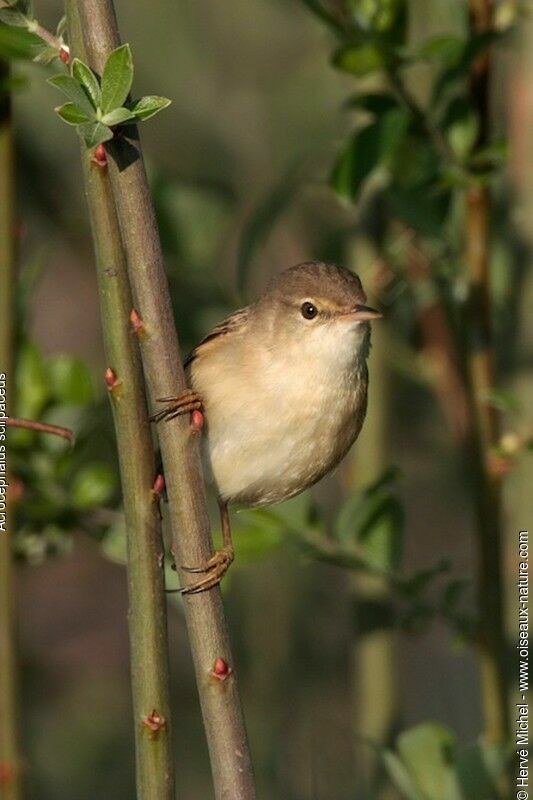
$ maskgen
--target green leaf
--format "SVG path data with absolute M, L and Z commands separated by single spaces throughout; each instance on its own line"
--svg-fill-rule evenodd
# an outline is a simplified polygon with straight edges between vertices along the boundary
M 484 397 L 485 401 L 494 408 L 509 414 L 516 414 L 521 412 L 521 404 L 516 394 L 510 391 L 498 390 L 495 389 L 488 391 Z
M 388 213 L 402 220 L 421 234 L 441 241 L 443 228 L 446 223 L 450 207 L 451 193 L 447 187 L 442 184 L 442 162 L 433 145 L 422 132 L 410 129 L 398 148 L 390 168 L 392 180 L 385 192 Z
M 96 463 L 86 465 L 80 469 L 73 479 L 70 491 L 70 499 L 74 507 L 81 510 L 102 506 L 111 499 L 116 487 L 116 475 L 110 466 L 103 464 Z
M 365 497 L 364 492 L 356 492 L 347 498 L 337 515 L 335 522 L 335 536 L 338 541 L 344 544 L 351 544 L 360 528 L 361 516 L 365 503 Z
M 17 2 L 10 2 L 9 4 L 16 7 L 19 10 L 27 17 L 33 17 L 33 3 L 29 0 L 17 0 Z
M 68 124 L 75 125 L 86 123 L 90 121 L 86 114 L 73 103 L 69 102 L 54 109 L 57 114 Z
M 10 26 L 23 28 L 27 28 L 28 24 L 28 19 L 22 12 L 15 8 L 8 8 L 2 7 L 0 10 L 0 22 L 4 23 Z
M 102 97 L 101 106 L 103 114 L 106 114 L 114 109 L 122 106 L 127 98 L 130 91 L 133 79 L 133 64 L 131 50 L 129 45 L 125 44 L 115 50 L 109 55 L 104 68 L 102 79 Z
M 336 539 L 343 544 L 347 552 L 355 553 L 369 568 L 380 573 L 389 573 L 395 570 L 401 559 L 403 544 L 403 511 L 399 502 L 391 492 L 389 486 L 396 474 L 388 469 L 381 478 L 364 491 L 351 496 L 340 510 L 335 525 Z
M 92 148 L 113 138 L 113 131 L 108 127 L 100 122 L 90 122 L 92 123 L 83 124 L 79 126 L 78 130 L 88 148 Z
M 351 0 L 348 4 L 356 24 L 366 35 L 373 34 L 388 44 L 400 44 L 405 40 L 407 20 L 407 13 L 406 0 Z
M 236 527 L 234 539 L 236 553 L 240 563 L 244 564 L 259 560 L 263 558 L 276 549 L 286 540 L 282 526 L 276 526 L 261 518 L 253 520 L 251 513 L 248 518 L 250 522 L 241 526 L 241 519 Z
M 351 46 L 343 47 L 334 54 L 333 61 L 333 65 L 339 69 L 359 77 L 363 77 L 371 73 L 382 69 L 386 64 L 386 59 L 381 49 L 374 44 L 370 43 L 366 43 L 359 46 Z
M 379 160 L 379 150 L 378 137 L 379 125 L 377 121 L 360 130 L 354 135 L 335 165 L 331 179 L 332 186 L 341 198 L 355 202 L 358 198 L 365 181 L 378 164 Z
M 389 776 L 400 793 L 408 800 L 426 800 L 412 779 L 408 771 L 398 756 L 394 753 L 388 750 L 381 750 L 381 756 L 384 764 Z
M 471 170 L 476 172 L 493 170 L 502 166 L 507 162 L 509 155 L 509 148 L 508 143 L 505 139 L 500 139 L 476 150 L 471 156 L 467 164 Z
M 463 55 L 466 43 L 464 39 L 449 35 L 444 35 L 429 39 L 419 45 L 413 52 L 413 57 L 421 59 L 438 61 L 446 65 L 451 66 L 459 62 Z
M 38 420 L 50 398 L 50 390 L 47 372 L 41 352 L 36 345 L 28 341 L 21 347 L 18 359 L 16 373 L 17 416 Z
M 121 515 L 119 519 L 110 526 L 105 533 L 101 546 L 104 556 L 110 560 L 120 564 L 125 564 L 127 560 L 127 532 L 124 517 Z
M 44 65 L 48 65 L 54 61 L 58 57 L 59 53 L 58 49 L 54 47 L 48 47 L 46 46 L 34 57 L 33 62 Z
M 408 113 L 401 109 L 394 109 L 381 115 L 373 122 L 356 133 L 335 166 L 332 177 L 332 184 L 338 194 L 343 198 L 355 202 L 358 198 L 366 179 L 375 168 L 391 159 L 406 134 L 410 119 Z
M 371 567 L 381 572 L 389 572 L 397 568 L 402 556 L 403 548 L 403 510 L 398 500 L 391 496 L 383 496 L 377 500 L 374 500 L 371 508 L 365 510 L 367 518 L 364 522 L 358 538 L 358 548 L 366 563 Z
M 49 360 L 48 367 L 49 378 L 54 399 L 60 404 L 85 405 L 91 402 L 94 397 L 93 384 L 90 371 L 85 363 L 81 359 L 67 355 L 59 355 Z
M 345 105 L 346 108 L 364 110 L 377 116 L 398 107 L 397 99 L 392 95 L 387 93 L 368 93 L 366 94 L 358 94 L 348 99 Z
M 102 123 L 110 127 L 124 123 L 135 118 L 131 111 L 124 107 L 116 108 L 106 114 L 102 118 Z
M 56 403 L 53 397 L 51 402 L 41 417 L 41 421 L 49 424 L 61 426 L 71 430 L 76 434 L 77 431 L 83 431 L 83 427 L 86 423 L 87 406 L 60 403 L 60 405 Z M 73 444 L 58 436 L 48 435 L 43 434 L 39 440 L 39 448 L 57 457 L 61 454 L 65 455 L 70 458 L 73 448 Z M 64 480 L 61 468 L 57 468 L 54 480 L 58 480 L 63 487 Z M 71 467 L 67 467 L 68 472 Z
M 42 48 L 42 40 L 33 33 L 19 28 L 16 28 L 0 23 L 0 56 L 6 59 L 32 59 L 39 53 Z
M 441 124 L 445 131 L 451 147 L 459 159 L 465 159 L 472 150 L 477 140 L 479 129 L 479 122 L 476 114 L 469 101 L 465 98 L 456 98 L 450 103 L 442 120 Z
M 416 726 L 400 734 L 397 741 L 397 750 L 402 760 L 420 791 L 422 796 L 428 800 L 462 800 L 454 768 L 454 758 L 455 738 L 449 730 L 440 724 L 432 722 L 427 722 Z
M 447 66 L 437 77 L 428 106 L 433 109 L 445 97 L 456 91 L 458 85 L 465 84 L 468 80 L 471 66 L 484 51 L 501 38 L 502 34 L 492 29 L 483 31 L 475 34 L 465 43 L 460 57 L 457 62 Z
M 382 162 L 388 161 L 393 157 L 404 138 L 410 122 L 410 116 L 408 112 L 403 109 L 395 108 L 383 114 L 378 118 L 379 155 Z
M 338 540 L 346 542 L 353 541 L 354 534 L 362 528 L 364 519 L 368 517 L 368 511 L 374 497 L 381 497 L 383 493 L 391 490 L 399 476 L 399 470 L 395 467 L 390 467 L 385 470 L 376 480 L 362 490 L 351 495 L 342 506 L 335 521 L 335 535 Z
M 497 785 L 509 761 L 509 755 L 508 748 L 500 744 L 490 743 L 472 745 L 460 754 L 457 765 L 457 771 L 464 797 L 470 800 L 483 800 L 497 796 Z
M 152 117 L 160 111 L 169 106 L 172 101 L 167 98 L 156 96 L 144 96 L 128 106 L 136 118 L 141 121 L 146 120 Z
M 407 0 L 381 0 L 379 12 L 376 21 L 376 28 L 387 41 L 397 44 L 404 43 L 407 34 L 408 12 L 408 4 Z
M 59 21 L 57 25 L 56 32 L 56 36 L 61 40 L 66 32 L 67 28 L 67 18 L 65 14 Z
M 444 589 L 443 592 L 441 602 L 442 608 L 448 613 L 453 613 L 456 609 L 460 601 L 461 597 L 468 585 L 468 580 L 459 578 L 450 581 Z
M 397 580 L 396 585 L 397 589 L 407 598 L 414 599 L 423 594 L 432 584 L 434 580 L 445 573 L 449 572 L 450 568 L 449 562 L 445 560 L 439 560 L 433 567 L 417 571 L 407 577 Z
M 422 235 L 441 241 L 443 228 L 446 222 L 450 208 L 451 193 L 437 190 L 435 186 L 421 184 L 417 187 L 411 186 L 406 188 L 396 185 L 388 187 L 386 191 L 387 210 L 390 215 L 403 221 Z
M 101 89 L 97 77 L 87 65 L 79 59 L 75 58 L 72 63 L 72 76 L 81 84 L 91 103 L 95 110 L 100 107 L 101 101 Z
M 57 75 L 47 79 L 49 83 L 64 93 L 70 101 L 76 105 L 90 119 L 95 119 L 95 109 L 85 90 L 79 82 L 73 77 L 69 75 Z

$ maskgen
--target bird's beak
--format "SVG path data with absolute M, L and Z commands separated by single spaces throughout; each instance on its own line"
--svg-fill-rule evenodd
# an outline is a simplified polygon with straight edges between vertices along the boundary
M 377 310 L 365 305 L 357 305 L 348 312 L 346 312 L 341 314 L 341 318 L 356 321 L 366 321 L 381 318 L 384 314 Z

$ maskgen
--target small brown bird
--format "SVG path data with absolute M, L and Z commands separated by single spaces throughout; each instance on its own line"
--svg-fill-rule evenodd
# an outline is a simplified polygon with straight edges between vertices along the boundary
M 181 590 L 186 593 L 202 591 L 218 584 L 234 557 L 227 504 L 232 501 L 252 508 L 281 502 L 312 486 L 341 461 L 359 434 L 366 414 L 368 378 L 367 360 L 370 346 L 370 321 L 383 315 L 366 305 L 366 296 L 358 277 L 345 268 L 320 262 L 307 262 L 282 271 L 259 301 L 236 312 L 216 326 L 200 343 L 184 362 L 190 389 L 175 398 L 165 398 L 166 407 L 152 418 L 157 421 L 173 418 L 196 408 L 204 408 L 206 425 L 202 448 L 206 473 L 216 490 L 220 506 L 224 545 L 205 565 L 184 570 L 206 574 L 201 579 Z

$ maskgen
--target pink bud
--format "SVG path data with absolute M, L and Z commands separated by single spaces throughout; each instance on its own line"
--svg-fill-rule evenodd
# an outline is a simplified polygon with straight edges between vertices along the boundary
M 115 393 L 120 385 L 116 372 L 110 367 L 108 367 L 105 372 L 105 376 L 104 377 L 107 388 L 110 393 Z
M 130 320 L 132 324 L 133 332 L 139 335 L 145 332 L 144 323 L 142 319 L 137 310 L 133 308 L 130 314 Z
M 215 660 L 214 668 L 211 673 L 212 677 L 220 681 L 224 681 L 231 675 L 233 671 L 232 669 L 223 658 L 219 657 Z
M 153 492 L 156 497 L 160 497 L 165 489 L 165 479 L 163 474 L 158 474 L 155 479 L 153 486 Z
M 142 723 L 147 727 L 154 733 L 156 733 L 160 730 L 165 727 L 166 721 L 164 717 L 162 717 L 156 709 L 153 709 L 150 714 L 146 717 L 142 719 Z
M 105 147 L 101 142 L 95 149 L 91 161 L 96 165 L 102 168 L 107 165 L 107 155 Z
M 199 433 L 202 429 L 204 425 L 204 416 L 201 410 L 193 410 L 191 414 L 191 427 L 194 432 Z
M 65 64 L 69 64 L 70 58 L 69 52 L 65 47 L 61 47 L 59 51 L 59 57 L 61 61 Z

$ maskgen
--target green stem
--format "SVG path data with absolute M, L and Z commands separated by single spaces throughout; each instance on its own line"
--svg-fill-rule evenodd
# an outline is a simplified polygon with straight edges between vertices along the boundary
M 396 66 L 391 66 L 386 68 L 385 73 L 391 88 L 397 99 L 400 103 L 411 115 L 422 131 L 426 134 L 445 164 L 452 165 L 459 169 L 460 167 L 453 151 L 444 135 L 431 121 L 426 111 L 421 107 L 416 99 L 406 85 L 398 67 Z
M 396 634 L 391 620 L 391 626 L 366 632 L 354 631 L 352 692 L 354 712 L 354 729 L 361 796 L 373 796 L 382 781 L 382 771 L 380 761 L 375 750 L 367 746 L 368 740 L 383 747 L 388 745 L 399 716 L 397 669 Z M 376 481 L 384 472 L 390 461 L 389 453 L 391 406 L 390 368 L 387 357 L 387 332 L 384 323 L 372 329 L 372 348 L 369 366 L 370 371 L 368 405 L 364 428 L 353 454 L 349 489 L 356 492 L 363 485 Z M 353 590 L 359 606 L 373 603 L 386 607 L 390 605 L 392 594 L 390 580 L 362 571 L 352 577 Z M 378 254 L 370 242 L 360 237 L 354 241 L 350 261 L 356 263 L 363 274 L 373 275 Z M 370 285 L 370 293 L 379 293 L 378 287 Z M 362 612 L 356 606 L 358 616 Z
M 493 741 L 504 741 L 510 736 L 510 728 L 506 663 L 506 636 L 504 620 L 504 594 L 503 590 L 501 528 L 502 507 L 501 478 L 490 469 L 490 457 L 499 440 L 499 420 L 487 397 L 495 384 L 495 374 L 489 265 L 491 200 L 488 186 L 474 187 L 468 190 L 466 200 L 466 242 L 465 261 L 469 278 L 468 335 L 468 369 L 472 396 L 471 401 L 475 427 L 470 447 L 477 493 L 477 511 L 479 547 L 478 584 L 481 625 L 480 633 L 481 671 L 486 737 Z M 489 133 L 489 99 L 490 57 L 485 53 L 471 68 L 471 97 L 480 122 L 479 147 L 487 144 Z M 470 0 L 472 27 L 478 32 L 488 29 L 492 23 L 492 13 L 490 0 Z
M 30 17 L 26 17 L 27 23 L 27 30 L 39 37 L 44 43 L 55 49 L 60 50 L 60 48 L 65 46 L 61 39 L 42 26 L 37 20 Z M 0 0 L 0 8 L 9 8 L 10 4 L 2 0 Z
M 13 531 L 12 527 L 11 510 L 8 502 L 6 530 L 0 530 L 0 779 L 1 795 L 4 800 L 20 800 L 22 796 L 21 758 L 18 738 L 19 717 L 17 696 L 14 582 L 12 548 Z M 15 222 L 14 151 L 10 98 L 8 94 L 0 93 L 0 360 L 0 372 L 5 373 L 8 389 L 14 385 L 12 348 L 13 344 L 13 324 L 12 313 L 14 297 L 15 265 L 15 243 L 14 238 Z M 0 61 L 0 81 L 8 78 L 8 66 Z M 8 402 L 13 401 L 10 395 Z
M 142 360 L 151 404 L 155 407 L 157 398 L 177 395 L 185 388 L 185 383 L 160 241 L 137 132 L 134 128 L 127 131 L 133 135 L 117 138 L 106 147 L 110 158 L 109 168 L 115 204 L 128 261 L 128 270 L 135 301 L 144 325 L 144 334 L 140 339 Z M 209 591 L 184 597 L 184 607 L 210 755 L 216 797 L 220 800 L 252 800 L 256 797 L 250 756 L 237 685 L 235 669 L 224 682 L 213 676 L 215 661 L 221 659 L 234 667 L 219 586 Z M 197 437 L 185 418 L 173 422 L 160 425 L 158 429 L 169 501 L 173 544 L 178 564 L 203 564 L 213 553 Z M 89 65 L 100 74 L 108 54 L 120 43 L 112 0 L 67 0 L 70 13 L 79 9 Z M 180 570 L 180 580 L 185 581 L 187 574 Z
M 154 456 L 138 344 L 132 332 L 129 319 L 132 307 L 126 263 L 107 169 L 91 162 L 91 153 L 82 145 L 82 162 L 94 244 L 106 357 L 117 378 L 116 388 L 109 392 L 115 424 L 127 533 L 127 562 L 129 597 L 129 626 L 132 686 L 136 750 L 137 796 L 140 800 L 171 800 L 174 796 L 174 774 L 171 742 L 166 605 L 164 590 L 163 551 L 159 506 L 152 490 L 155 476 Z M 70 41 L 76 55 L 85 60 L 86 56 L 75 6 L 69 9 Z

